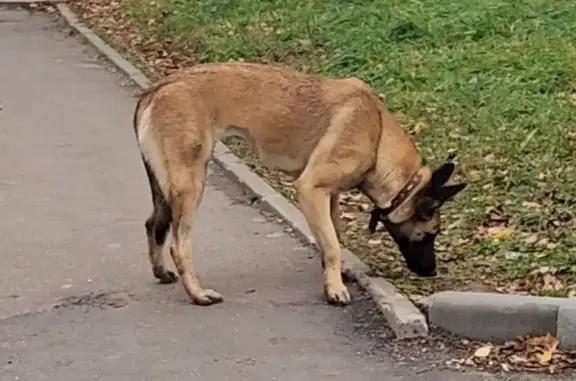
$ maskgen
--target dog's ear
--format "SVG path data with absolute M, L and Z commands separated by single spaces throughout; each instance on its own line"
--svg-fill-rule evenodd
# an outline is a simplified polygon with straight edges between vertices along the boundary
M 436 192 L 436 200 L 442 204 L 452 198 L 457 194 L 463 190 L 469 184 L 465 183 L 456 184 L 443 186 Z
M 441 188 L 449 179 L 453 173 L 455 169 L 454 163 L 447 161 L 442 165 L 438 168 L 434 170 L 432 174 L 432 178 L 430 183 L 430 187 L 437 190 Z
M 437 209 L 441 207 L 444 203 L 454 197 L 458 193 L 462 191 L 467 185 L 467 183 L 458 183 L 460 184 L 446 185 L 434 190 L 433 192 L 429 189 L 419 201 L 415 209 L 416 214 L 425 219 L 431 218 Z
M 436 209 L 443 205 L 447 201 L 454 197 L 458 193 L 462 191 L 467 185 L 467 183 L 462 183 L 450 185 L 445 185 L 452 175 L 455 169 L 454 163 L 451 160 L 455 157 L 452 155 L 448 157 L 445 163 L 433 171 L 431 180 L 429 186 L 425 192 L 424 199 L 428 198 L 434 200 L 433 207 L 428 202 L 421 206 L 423 209 L 430 208 Z

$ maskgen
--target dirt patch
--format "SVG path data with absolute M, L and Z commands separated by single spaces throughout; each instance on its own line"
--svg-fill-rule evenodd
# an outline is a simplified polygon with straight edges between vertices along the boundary
M 122 308 L 128 305 L 132 299 L 133 295 L 123 292 L 107 292 L 105 293 L 91 293 L 84 295 L 67 297 L 60 300 L 57 304 L 53 306 L 53 309 L 80 308 L 85 308 L 90 309 L 94 308 L 105 309 L 115 309 Z

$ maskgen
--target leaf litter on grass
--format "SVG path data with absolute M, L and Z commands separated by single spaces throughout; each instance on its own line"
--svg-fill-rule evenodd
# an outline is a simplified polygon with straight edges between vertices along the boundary
M 369 264 L 375 273 L 391 280 L 401 291 L 414 298 L 447 289 L 506 292 L 568 297 L 575 295 L 576 271 L 576 141 L 574 133 L 576 126 L 576 28 L 569 15 L 576 14 L 576 2 L 535 0 L 504 3 L 497 0 L 475 0 L 465 3 L 449 0 L 412 2 L 375 0 L 371 2 L 282 0 L 263 2 L 252 0 L 161 0 L 140 2 L 133 0 L 76 0 L 71 4 L 84 20 L 139 63 L 139 67 L 156 78 L 183 66 L 201 62 L 239 60 L 284 64 L 305 71 L 338 76 L 354 75 L 369 82 L 381 95 L 420 148 L 426 164 L 437 165 L 450 153 L 457 153 L 456 181 L 469 181 L 472 185 L 444 210 L 444 231 L 437 244 L 441 277 L 425 281 L 409 274 L 389 237 L 382 230 L 372 235 L 367 232 L 369 201 L 357 192 L 346 192 L 341 198 L 344 231 L 343 242 Z M 294 202 L 291 179 L 278 172 L 261 167 L 242 141 L 232 139 L 225 141 L 256 172 Z
M 576 352 L 564 351 L 558 349 L 559 341 L 557 337 L 548 334 L 543 336 L 532 336 L 519 338 L 501 345 L 482 345 L 473 350 L 472 354 L 462 359 L 454 361 L 455 363 L 467 366 L 472 366 L 487 370 L 508 372 L 515 371 L 522 371 L 542 373 L 556 374 L 576 369 Z

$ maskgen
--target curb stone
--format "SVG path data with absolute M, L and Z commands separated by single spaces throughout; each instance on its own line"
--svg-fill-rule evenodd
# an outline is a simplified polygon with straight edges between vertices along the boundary
M 557 327 L 557 334 L 560 340 L 560 346 L 563 348 L 567 348 L 576 350 L 576 301 L 574 301 L 571 306 L 565 305 L 561 305 L 558 310 Z
M 365 290 L 369 293 L 378 307 L 382 312 L 398 339 L 405 339 L 428 336 L 429 331 L 425 316 L 404 296 L 398 292 L 392 284 L 383 279 L 370 276 L 370 268 L 355 255 L 348 250 L 343 249 L 343 274 L 354 280 Z M 285 198 L 277 192 L 261 178 L 249 169 L 229 148 L 219 141 L 215 145 L 213 157 L 214 161 L 251 193 L 265 206 L 280 216 L 298 234 L 299 238 L 310 244 L 316 243 L 304 217 L 300 211 Z M 145 75 L 82 23 L 68 5 L 61 3 L 54 4 L 61 15 L 69 25 L 81 35 L 104 56 L 128 76 L 135 83 L 144 90 L 150 85 L 150 81 Z
M 476 292 L 467 292 L 445 291 L 430 296 L 422 300 L 428 316 L 428 323 L 460 336 L 474 340 L 501 342 L 515 339 L 520 336 L 549 334 L 557 336 L 563 349 L 576 349 L 576 300 L 572 299 Z

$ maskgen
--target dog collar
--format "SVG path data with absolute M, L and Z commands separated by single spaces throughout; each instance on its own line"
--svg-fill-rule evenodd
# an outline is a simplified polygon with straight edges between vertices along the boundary
M 382 217 L 385 217 L 391 213 L 401 204 L 405 201 L 410 194 L 417 186 L 421 182 L 422 178 L 422 174 L 420 172 L 416 172 L 416 174 L 412 176 L 411 180 L 405 185 L 392 201 L 389 207 L 385 208 L 380 208 L 376 206 L 371 212 L 371 217 L 369 223 L 369 229 L 372 233 L 375 231 L 377 224 L 381 221 Z

